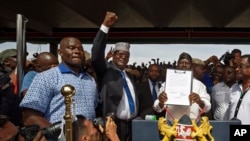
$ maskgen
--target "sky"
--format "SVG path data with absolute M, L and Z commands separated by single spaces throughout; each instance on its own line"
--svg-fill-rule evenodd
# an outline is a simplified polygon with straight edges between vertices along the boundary
M 219 58 L 227 51 L 231 52 L 233 49 L 237 48 L 241 50 L 243 55 L 244 54 L 250 54 L 250 44 L 238 44 L 240 45 L 230 44 L 131 44 L 130 49 L 130 59 L 129 64 L 131 64 L 135 63 L 139 66 L 142 62 L 149 65 L 149 61 L 154 62 L 150 59 L 155 59 L 159 58 L 159 61 L 167 63 L 168 61 L 172 62 L 178 59 L 179 54 L 183 53 L 181 52 L 186 52 L 190 54 L 193 58 L 198 58 L 202 60 L 207 60 L 210 56 L 215 55 Z M 39 53 L 45 51 L 49 51 L 49 44 L 35 44 L 27 43 L 27 50 L 29 53 L 29 57 L 28 55 L 27 59 L 33 58 L 33 53 Z M 0 52 L 6 49 L 11 48 L 16 48 L 16 43 L 14 42 L 3 42 L 5 43 L 0 43 Z M 85 50 L 86 51 L 91 52 L 91 49 L 92 45 L 90 44 L 84 44 L 83 46 Z M 114 44 L 108 44 L 106 50 L 106 54 L 112 46 L 114 48 Z

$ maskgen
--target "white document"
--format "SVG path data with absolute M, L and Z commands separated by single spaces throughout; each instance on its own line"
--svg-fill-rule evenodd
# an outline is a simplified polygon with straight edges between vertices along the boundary
M 166 81 L 165 92 L 167 93 L 168 99 L 166 103 L 164 104 L 179 105 L 190 105 L 189 96 L 192 90 L 192 71 L 190 70 L 183 70 L 167 69 L 166 76 Z

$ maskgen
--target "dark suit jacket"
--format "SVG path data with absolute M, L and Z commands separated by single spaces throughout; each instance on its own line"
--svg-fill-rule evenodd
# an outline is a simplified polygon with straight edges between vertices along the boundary
M 118 104 L 119 104 L 123 94 L 123 88 L 122 81 L 120 73 L 120 70 L 111 62 L 106 62 L 105 58 L 106 40 L 107 34 L 99 30 L 94 40 L 93 45 L 92 51 L 91 62 L 95 71 L 97 75 L 98 87 L 101 100 L 101 101 L 103 116 L 105 116 L 111 112 L 112 112 L 116 113 L 117 111 Z M 135 92 L 136 106 L 136 107 L 140 106 L 138 104 L 137 91 L 136 93 L 135 81 L 133 76 L 127 73 L 134 87 Z
M 152 94 L 152 92 L 150 88 L 150 85 L 148 81 L 149 80 L 142 82 L 139 84 L 138 85 L 138 91 L 139 91 L 138 95 L 140 103 L 139 105 L 139 109 L 138 116 L 142 117 L 144 120 L 146 115 L 156 115 L 157 117 L 161 116 L 165 116 L 165 112 L 159 113 L 155 112 L 152 107 L 153 107 L 154 101 Z M 160 89 L 160 84 L 158 86 Z

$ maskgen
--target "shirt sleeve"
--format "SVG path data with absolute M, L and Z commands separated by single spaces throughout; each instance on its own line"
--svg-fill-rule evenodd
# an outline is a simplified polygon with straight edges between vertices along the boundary
M 166 107 L 166 105 L 164 105 L 162 109 L 159 105 L 159 101 L 160 100 L 156 99 L 153 106 L 154 110 L 159 113 L 163 111 Z
M 159 101 L 157 98 L 154 102 L 153 107 L 155 111 L 160 113 L 161 112 L 166 108 L 166 105 L 165 105 L 161 108 L 159 105 Z M 165 90 L 165 84 L 164 82 L 161 86 L 160 90 L 159 88 L 158 97 L 160 94 L 161 93 Z
M 199 81 L 195 79 L 194 80 L 195 83 L 194 84 L 197 90 L 196 93 L 198 93 L 201 99 L 204 103 L 205 107 L 204 105 L 205 112 L 208 112 L 211 108 L 211 106 L 210 95 L 207 93 L 206 86 Z
M 101 30 L 105 33 L 107 34 L 109 31 L 109 27 L 106 26 L 102 24 L 100 28 L 100 30 Z
M 22 86 L 20 92 L 21 93 L 25 90 L 29 88 L 31 84 L 32 81 L 37 73 L 33 71 L 28 72 L 25 76 L 24 75 Z
M 34 78 L 27 92 L 27 93 L 22 100 L 19 106 L 23 108 L 30 108 L 39 111 L 43 113 L 46 111 L 48 106 L 51 101 L 52 95 L 53 97 L 53 92 L 51 91 L 55 90 L 52 88 L 54 82 L 55 85 L 55 82 L 51 79 L 45 76 L 50 76 L 51 78 L 51 75 L 44 75 L 45 72 L 41 72 L 43 73 L 38 73 Z

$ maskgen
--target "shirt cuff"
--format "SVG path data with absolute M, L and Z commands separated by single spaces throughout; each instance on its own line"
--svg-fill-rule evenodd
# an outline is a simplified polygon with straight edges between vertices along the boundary
M 162 109 L 159 105 L 159 101 L 160 100 L 156 99 L 153 106 L 155 111 L 159 113 L 163 111 L 166 107 L 166 105 L 164 105 Z
M 101 30 L 105 33 L 107 34 L 109 31 L 109 27 L 106 26 L 102 24 L 100 28 L 100 30 Z
M 201 100 L 204 102 L 204 109 L 203 107 L 205 113 L 206 112 L 207 112 L 211 110 L 211 103 L 205 100 Z

